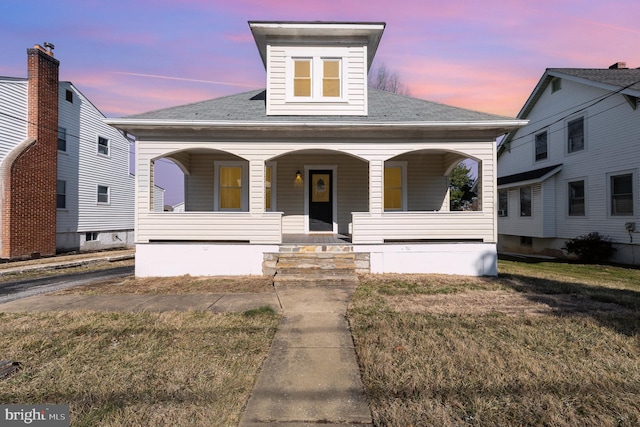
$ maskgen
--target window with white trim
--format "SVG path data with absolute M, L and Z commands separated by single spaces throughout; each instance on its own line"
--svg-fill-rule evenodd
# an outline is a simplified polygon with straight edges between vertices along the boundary
M 498 216 L 501 217 L 507 217 L 508 215 L 508 189 L 502 189 L 498 191 L 499 200 L 498 203 Z
M 97 153 L 102 155 L 109 156 L 110 147 L 109 146 L 109 139 L 102 137 L 98 136 L 98 142 Z
M 568 182 L 568 216 L 585 216 L 585 183 L 584 179 L 579 181 Z
M 66 129 L 61 127 L 58 127 L 58 138 L 57 149 L 60 151 L 67 152 L 67 148 Z
M 531 201 L 532 190 L 530 186 L 525 187 L 520 187 L 520 217 L 530 217 L 532 214 L 532 199 Z
M 66 181 L 62 180 L 57 180 L 56 184 L 56 205 L 57 209 L 66 209 Z
M 93 231 L 95 232 L 86 232 L 85 235 L 85 241 L 89 242 L 90 241 L 96 241 L 98 240 L 99 232 Z
M 547 135 L 547 131 L 544 131 L 535 135 L 535 161 L 539 161 L 547 159 L 548 153 Z
M 277 171 L 275 162 L 267 162 L 265 166 L 265 211 L 276 211 L 276 189 L 277 175 L 276 171 Z
M 636 201 L 634 183 L 634 173 L 623 173 L 625 174 L 609 175 L 610 209 L 610 214 L 613 216 L 633 216 L 635 209 L 634 205 Z
M 97 188 L 97 203 L 100 204 L 109 204 L 110 202 L 110 190 L 109 186 L 98 185 Z
M 406 162 L 385 162 L 384 171 L 384 207 L 385 211 L 407 211 L 407 195 L 406 182 L 407 178 L 406 173 Z
M 248 171 L 246 162 L 222 161 L 214 163 L 215 172 L 214 201 L 214 211 L 248 211 Z
M 342 57 L 332 56 L 293 56 L 289 58 L 289 66 L 290 72 L 288 98 L 291 101 L 314 102 L 327 102 L 344 101 L 345 95 L 343 72 L 344 61 Z
M 584 118 L 585 117 L 580 117 L 575 119 L 574 119 L 567 122 L 567 152 L 571 153 L 579 151 L 584 150 L 585 146 Z

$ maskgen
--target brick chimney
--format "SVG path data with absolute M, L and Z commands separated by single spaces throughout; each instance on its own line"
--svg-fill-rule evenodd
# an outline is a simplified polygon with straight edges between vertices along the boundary
M 608 69 L 627 69 L 626 62 L 617 62 L 608 67 L 610 68 Z
M 6 159 L 9 163 L 3 167 L 2 174 L 2 245 L 0 258 L 23 258 L 56 255 L 56 203 L 57 149 L 59 61 L 53 57 L 53 45 L 45 42 L 46 49 L 39 45 L 27 49 L 28 63 L 28 140 L 16 147 Z

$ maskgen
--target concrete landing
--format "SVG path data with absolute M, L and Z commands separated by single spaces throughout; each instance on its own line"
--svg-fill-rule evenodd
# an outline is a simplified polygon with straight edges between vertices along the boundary
M 319 283 L 316 287 L 275 287 L 282 306 L 283 317 L 239 426 L 284 426 L 349 425 L 372 426 L 372 418 L 364 393 L 351 334 L 345 317 L 349 296 L 357 289 L 355 285 L 328 288 Z

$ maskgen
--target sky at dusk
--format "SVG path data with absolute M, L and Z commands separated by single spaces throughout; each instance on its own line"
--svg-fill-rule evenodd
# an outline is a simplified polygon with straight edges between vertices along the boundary
M 626 62 L 629 67 L 640 68 L 640 0 L 614 0 L 598 2 L 587 0 L 445 0 L 314 0 L 157 0 L 0 0 L 0 76 L 26 77 L 26 49 L 46 41 L 55 44 L 54 56 L 60 60 L 60 80 L 73 82 L 106 117 L 119 117 L 203 100 L 264 87 L 266 74 L 246 21 L 346 21 L 387 22 L 373 67 L 383 63 L 398 74 L 413 96 L 465 108 L 515 117 L 547 67 L 605 68 L 616 62 Z M 159 167 L 156 182 L 166 189 L 165 202 L 170 205 L 181 201 L 182 193 L 175 185 L 175 171 L 167 164 Z

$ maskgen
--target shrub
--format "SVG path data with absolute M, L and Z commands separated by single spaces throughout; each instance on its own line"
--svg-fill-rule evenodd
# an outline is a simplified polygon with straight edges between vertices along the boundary
M 562 249 L 571 254 L 575 254 L 579 260 L 588 263 L 595 263 L 608 261 L 616 250 L 613 246 L 612 240 L 607 236 L 602 235 L 597 232 L 591 232 L 591 233 L 574 238 L 566 241 Z

